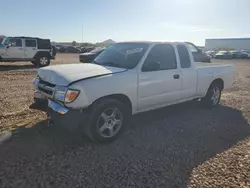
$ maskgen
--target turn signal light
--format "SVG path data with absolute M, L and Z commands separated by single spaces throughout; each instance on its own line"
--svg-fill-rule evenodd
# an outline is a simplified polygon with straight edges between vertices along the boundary
M 74 101 L 78 96 L 80 92 L 81 91 L 76 90 L 72 90 L 71 89 L 67 90 L 67 91 L 65 99 L 65 103 L 70 103 Z

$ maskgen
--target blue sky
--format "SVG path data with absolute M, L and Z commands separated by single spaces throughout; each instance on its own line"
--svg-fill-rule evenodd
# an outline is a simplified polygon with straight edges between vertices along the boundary
M 45 38 L 49 38 L 53 41 L 66 41 L 70 42 L 74 40 L 81 42 L 82 38 L 82 24 L 83 26 L 83 41 L 90 42 L 99 42 L 111 38 L 116 41 L 139 40 L 180 41 L 190 41 L 200 45 L 204 44 L 206 38 L 237 37 L 250 37 L 250 0 L 239 0 L 235 1 L 227 0 L 1 0 L 0 34 L 11 36 L 21 35 L 30 36 L 36 36 Z

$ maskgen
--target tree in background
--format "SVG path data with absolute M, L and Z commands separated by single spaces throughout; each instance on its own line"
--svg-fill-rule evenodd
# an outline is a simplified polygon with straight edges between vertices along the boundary
M 76 40 L 75 42 L 74 40 L 72 43 L 72 46 L 76 46 L 77 44 Z

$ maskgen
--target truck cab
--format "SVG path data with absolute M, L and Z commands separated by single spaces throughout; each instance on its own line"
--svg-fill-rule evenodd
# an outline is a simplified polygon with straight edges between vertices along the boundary
M 50 40 L 46 39 L 33 38 L 29 37 L 7 37 L 2 41 L 1 45 L 2 44 L 0 48 L 0 61 L 5 62 L 27 61 L 31 61 L 34 65 L 41 67 L 46 66 L 50 64 L 50 60 L 55 58 L 55 54 L 52 49 L 50 42 Z

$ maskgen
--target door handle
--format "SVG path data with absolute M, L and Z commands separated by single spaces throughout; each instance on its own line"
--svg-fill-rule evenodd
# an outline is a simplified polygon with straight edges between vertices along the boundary
M 19 48 L 19 50 L 23 50 L 23 48 Z
M 179 79 L 180 77 L 180 75 L 178 74 L 176 74 L 174 75 L 173 76 L 174 79 Z

